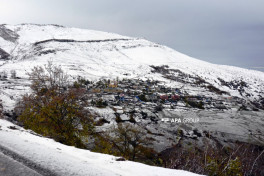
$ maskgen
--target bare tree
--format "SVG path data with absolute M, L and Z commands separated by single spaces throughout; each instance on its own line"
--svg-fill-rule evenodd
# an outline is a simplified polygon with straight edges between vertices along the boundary
M 34 92 L 37 92 L 42 93 L 50 89 L 55 89 L 59 92 L 56 93 L 60 93 L 64 91 L 67 87 L 69 83 L 68 80 L 68 75 L 65 73 L 64 72 L 61 67 L 54 65 L 50 60 L 48 63 L 44 68 L 40 66 L 37 66 L 32 69 L 31 73 L 28 73 L 30 81 L 31 80 L 32 81 L 31 88 Z
M 114 136 L 112 140 L 112 142 L 115 148 L 125 157 L 133 161 L 135 160 L 137 156 L 141 155 L 147 145 L 151 142 L 147 139 L 145 130 L 144 130 L 138 126 L 129 124 L 118 124 L 118 126 L 113 130 Z

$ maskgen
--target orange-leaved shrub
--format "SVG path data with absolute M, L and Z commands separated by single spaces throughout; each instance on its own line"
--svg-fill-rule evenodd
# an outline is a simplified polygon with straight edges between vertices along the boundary
M 93 121 L 89 112 L 86 108 L 86 104 L 85 89 L 79 88 L 75 88 L 69 85 L 67 76 L 59 66 L 55 66 L 50 61 L 44 68 L 39 66 L 34 68 L 31 73 L 28 74 L 32 82 L 31 86 L 32 94 L 24 95 L 17 105 L 16 110 L 19 114 L 18 120 L 23 124 L 25 128 L 28 128 L 42 135 L 51 137 L 60 142 L 69 145 L 71 145 L 82 148 L 86 148 L 82 139 L 93 132 Z

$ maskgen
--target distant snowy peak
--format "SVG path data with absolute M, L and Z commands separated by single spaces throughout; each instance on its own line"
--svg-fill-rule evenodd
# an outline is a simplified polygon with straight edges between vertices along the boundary
M 103 78 L 115 79 L 117 77 L 121 78 L 140 79 L 150 79 L 162 81 L 166 86 L 175 87 L 184 87 L 189 94 L 200 94 L 206 90 L 213 91 L 216 93 L 245 98 L 250 101 L 261 101 L 264 96 L 264 73 L 257 71 L 244 69 L 236 67 L 219 65 L 213 64 L 193 58 L 161 45 L 150 42 L 144 39 L 127 37 L 111 33 L 73 28 L 68 28 L 56 25 L 46 25 L 22 24 L 20 25 L 0 25 L 0 70 L 7 70 L 16 69 L 21 77 L 26 77 L 25 72 L 30 70 L 33 66 L 46 64 L 48 60 L 53 60 L 53 62 L 60 65 L 71 75 L 75 76 L 79 75 L 89 79 L 97 80 Z M 158 66 L 161 67 L 155 70 L 152 66 Z

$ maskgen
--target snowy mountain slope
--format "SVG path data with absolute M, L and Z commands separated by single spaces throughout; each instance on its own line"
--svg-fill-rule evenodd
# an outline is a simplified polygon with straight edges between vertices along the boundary
M 0 119 L 0 138 L 1 140 L 0 147 L 4 147 L 31 161 L 34 161 L 38 165 L 53 172 L 58 175 L 65 175 L 86 176 L 90 175 L 92 176 L 96 175 L 111 176 L 136 176 L 170 176 L 174 175 L 181 176 L 194 176 L 199 175 L 184 171 L 154 167 L 138 163 L 127 161 L 116 161 L 117 157 L 103 154 L 95 153 L 85 150 L 79 149 L 61 144 L 50 139 L 34 135 L 28 130 L 26 130 L 11 123 Z
M 243 105 L 253 104 L 258 108 L 264 107 L 264 73 L 262 72 L 235 67 L 212 64 L 185 55 L 167 47 L 150 42 L 144 39 L 127 37 L 110 33 L 72 28 L 68 28 L 56 25 L 46 25 L 24 24 L 21 25 L 0 25 L 0 74 L 6 72 L 9 79 L 11 77 L 10 70 L 16 70 L 18 79 L 10 79 L 0 81 L 0 95 L 4 105 L 4 110 L 12 110 L 17 99 L 22 95 L 29 92 L 29 88 L 30 82 L 26 73 L 30 71 L 34 66 L 47 64 L 51 59 L 55 64 L 59 65 L 70 74 L 72 79 L 81 76 L 90 80 L 97 80 L 105 78 L 113 79 L 120 78 L 151 80 L 158 80 L 167 87 L 175 88 L 179 88 L 188 95 L 199 95 L 213 98 L 217 101 L 227 97 L 239 97 L 239 102 L 235 98 L 236 106 L 228 105 L 229 112 L 220 113 L 219 118 L 224 119 L 221 121 L 216 121 L 217 113 L 209 113 L 208 117 L 215 120 L 218 124 L 213 123 L 209 128 L 206 122 L 202 123 L 203 129 L 213 129 L 219 131 L 216 126 L 225 127 L 225 121 L 232 119 L 234 116 L 247 119 L 255 116 L 261 120 L 263 111 L 247 115 L 239 112 L 235 116 L 232 111 L 237 111 Z M 251 126 L 256 126 L 256 128 L 250 130 L 257 134 L 263 124 L 257 120 L 251 122 Z M 244 133 L 248 133 L 250 126 L 240 123 L 241 129 L 244 129 Z M 231 124 L 226 126 L 230 134 L 234 128 L 234 125 Z M 195 116 L 202 118 L 208 116 L 203 114 L 209 112 L 203 112 Z M 160 121 L 165 115 L 157 115 Z M 178 105 L 176 111 L 182 111 Z M 166 141 L 163 148 L 169 145 Z M 179 112 L 183 118 L 185 113 Z M 243 141 L 248 140 L 245 136 Z M 195 128 L 191 126 L 190 129 Z
M 9 112 L 13 110 L 16 100 L 24 94 L 30 92 L 29 86 L 30 82 L 26 73 L 30 71 L 34 66 L 43 66 L 51 59 L 56 65 L 60 65 L 74 80 L 79 76 L 95 81 L 105 79 L 126 78 L 144 86 L 148 83 L 140 80 L 157 80 L 160 87 L 164 86 L 174 90 L 179 89 L 183 98 L 176 105 L 163 103 L 164 109 L 157 113 L 155 109 L 158 103 L 149 103 L 148 105 L 143 103 L 121 104 L 119 108 L 124 112 L 119 114 L 126 119 L 134 109 L 136 122 L 152 133 L 147 134 L 154 139 L 152 148 L 160 152 L 178 143 L 177 131 L 182 130 L 183 135 L 182 139 L 203 145 L 204 139 L 208 139 L 206 133 L 214 136 L 221 144 L 226 145 L 239 141 L 263 146 L 264 133 L 263 129 L 264 89 L 264 73 L 262 72 L 235 67 L 212 64 L 185 55 L 167 47 L 139 38 L 132 38 L 110 33 L 72 28 L 68 28 L 56 25 L 45 25 L 23 24 L 21 25 L 0 25 L 0 77 L 7 73 L 7 78 L 0 79 L 0 97 L 3 101 L 5 111 Z M 6 121 L 0 121 L 5 130 L 0 131 L 0 136 L 4 146 L 16 151 L 20 154 L 26 153 L 37 160 L 44 156 L 38 154 L 37 150 L 42 150 L 37 142 L 34 150 L 31 154 L 25 151 L 22 147 L 28 147 L 28 143 L 32 145 L 33 141 L 27 142 L 33 137 L 23 130 L 13 131 L 6 128 Z M 105 170 L 122 175 L 119 165 L 113 166 L 114 170 L 109 170 L 107 162 L 114 162 L 113 157 L 105 158 L 101 155 L 95 156 L 91 153 L 66 147 L 67 152 L 61 154 L 71 161 L 68 151 L 78 152 L 76 160 L 87 161 L 78 155 L 83 153 L 89 158 L 94 156 L 104 168 L 96 169 L 92 167 L 95 173 L 102 174 Z M 111 105 L 104 109 L 92 107 L 90 111 L 94 111 L 96 120 L 106 119 L 110 122 L 96 128 L 103 131 L 116 124 L 116 112 Z M 203 98 L 205 109 L 198 109 L 189 106 L 183 99 L 194 96 Z M 178 118 L 199 118 L 201 122 L 188 124 L 164 123 L 164 118 Z M 45 146 L 54 153 L 58 152 L 57 145 L 52 141 L 47 143 L 56 147 Z M 47 154 L 44 164 L 55 162 L 51 156 Z M 17 139 L 17 135 L 21 136 L 20 145 L 14 145 L 12 138 Z M 18 78 L 11 78 L 11 70 L 16 70 Z M 205 102 L 212 97 L 212 103 Z M 63 170 L 60 166 L 54 170 Z M 71 165 L 67 162 L 60 165 Z M 60 149 L 65 147 L 58 144 Z M 195 131 L 201 135 L 196 136 Z M 101 160 L 105 160 L 102 165 Z M 84 168 L 84 164 L 79 164 Z
M 170 69 L 177 69 L 184 73 L 192 76 L 201 78 L 212 85 L 235 96 L 245 98 L 251 101 L 258 101 L 263 97 L 264 91 L 264 73 L 262 72 L 233 67 L 213 64 L 192 58 L 167 47 L 156 44 L 143 39 L 126 37 L 115 34 L 95 31 L 72 28 L 67 28 L 55 25 L 42 25 L 25 24 L 16 26 L 6 25 L 1 25 L 0 30 L 0 47 L 3 52 L 9 55 L 9 57 L 0 61 L 0 71 L 7 70 L 16 69 L 20 77 L 25 77 L 25 71 L 29 71 L 32 66 L 46 64 L 48 60 L 52 60 L 67 70 L 70 75 L 79 75 L 88 78 L 97 80 L 101 78 L 114 78 L 118 77 L 123 78 L 145 78 L 156 79 L 165 81 L 168 86 L 176 86 L 180 84 L 167 79 L 164 79 L 161 74 L 152 74 L 150 65 L 168 65 Z M 234 80 L 236 83 L 234 87 Z

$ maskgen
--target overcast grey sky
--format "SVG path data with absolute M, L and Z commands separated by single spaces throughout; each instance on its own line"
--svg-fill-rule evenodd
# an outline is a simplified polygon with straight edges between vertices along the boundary
M 77 27 L 118 33 L 124 35 L 139 37 L 143 37 L 151 41 L 163 44 L 183 53 L 199 59 L 219 64 L 231 65 L 249 68 L 250 67 L 259 67 L 255 69 L 264 71 L 264 0 L 161 0 L 98 0 L 94 1 L 90 0 L 0 0 L 0 23 L 15 24 L 24 23 L 59 24 L 71 27 Z

